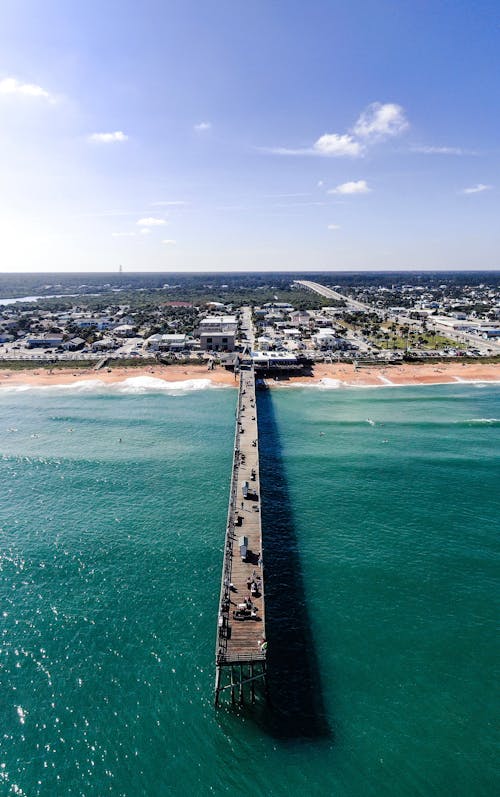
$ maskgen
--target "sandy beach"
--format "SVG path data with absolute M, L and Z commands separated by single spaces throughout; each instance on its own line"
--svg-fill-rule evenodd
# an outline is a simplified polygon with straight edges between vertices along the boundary
M 500 364 L 462 363 L 455 361 L 450 363 L 428 364 L 401 364 L 390 366 L 382 365 L 356 368 L 351 364 L 338 363 L 332 364 L 320 363 L 316 365 L 312 376 L 281 377 L 277 380 L 268 380 L 269 385 L 278 384 L 294 385 L 307 384 L 331 385 L 331 381 L 337 381 L 340 386 L 380 386 L 449 383 L 467 381 L 500 381 Z M 105 369 L 97 371 L 90 369 L 69 369 L 52 370 L 48 368 L 20 371 L 0 370 L 0 387 L 31 386 L 47 387 L 65 385 L 91 380 L 98 380 L 105 384 L 119 383 L 129 379 L 148 377 L 176 383 L 192 380 L 208 380 L 215 386 L 234 386 L 236 382 L 234 374 L 220 367 L 209 371 L 204 365 L 174 366 L 152 366 Z

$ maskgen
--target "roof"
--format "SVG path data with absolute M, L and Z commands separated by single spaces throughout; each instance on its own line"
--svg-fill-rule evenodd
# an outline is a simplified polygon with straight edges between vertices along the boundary
M 285 354 L 281 354 L 277 352 L 271 351 L 252 351 L 251 356 L 253 360 L 257 363 L 260 361 L 270 361 L 278 363 L 283 362 L 290 362 L 296 360 L 296 356 L 289 353 Z
M 205 325 L 220 324 L 237 324 L 236 316 L 230 315 L 221 315 L 219 316 L 209 316 L 205 318 L 200 320 L 199 325 L 201 326 Z

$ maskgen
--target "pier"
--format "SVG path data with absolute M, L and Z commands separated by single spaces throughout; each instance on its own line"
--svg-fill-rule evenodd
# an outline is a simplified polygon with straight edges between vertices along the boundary
M 259 465 L 259 451 L 255 378 L 253 366 L 242 365 L 237 405 L 230 494 L 225 537 L 220 598 L 217 626 L 216 655 L 215 703 L 217 706 L 223 695 L 228 696 L 232 704 L 256 700 L 256 686 L 266 686 L 266 666 L 265 603 Z

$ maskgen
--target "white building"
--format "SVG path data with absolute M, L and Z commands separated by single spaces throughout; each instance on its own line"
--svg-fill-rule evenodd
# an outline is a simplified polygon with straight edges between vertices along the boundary
M 343 338 L 339 337 L 334 329 L 330 328 L 325 328 L 316 333 L 311 336 L 315 348 L 323 350 L 329 350 L 343 348 L 347 345 Z
M 115 327 L 113 331 L 114 335 L 125 338 L 136 337 L 135 327 L 130 324 L 122 324 L 122 325 Z
M 199 323 L 199 327 L 198 331 L 200 336 L 205 333 L 230 333 L 235 334 L 237 329 L 237 320 L 235 315 L 220 315 L 218 316 L 209 316 L 203 319 Z
M 170 334 L 155 334 L 146 339 L 143 347 L 155 351 L 179 351 L 185 349 L 187 346 L 187 338 L 185 334 L 168 333 Z

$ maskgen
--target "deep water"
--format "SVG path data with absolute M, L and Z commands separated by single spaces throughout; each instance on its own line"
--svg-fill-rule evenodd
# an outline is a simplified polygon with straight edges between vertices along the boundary
M 177 795 L 338 795 L 342 797 L 495 796 L 499 788 L 495 762 L 495 685 L 498 680 L 496 637 L 500 463 L 500 387 L 465 385 L 341 390 L 310 388 L 279 389 L 259 395 L 271 705 L 214 711 L 212 700 L 216 616 L 230 471 L 236 392 L 230 389 L 122 394 L 118 391 L 29 390 L 0 392 L 0 794 L 31 797 Z

